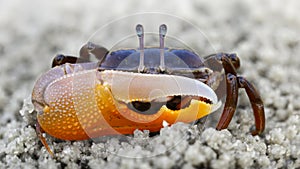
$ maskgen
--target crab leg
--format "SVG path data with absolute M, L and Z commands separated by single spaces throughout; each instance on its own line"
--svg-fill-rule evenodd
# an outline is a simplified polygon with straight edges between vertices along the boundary
M 259 94 L 253 85 L 243 77 L 237 76 L 236 69 L 240 66 L 238 58 L 236 55 L 227 55 L 222 53 L 220 54 L 216 54 L 216 58 L 221 61 L 224 68 L 227 79 L 226 84 L 227 82 L 227 95 L 224 109 L 221 117 L 217 126 L 218 131 L 219 130 L 227 128 L 231 120 L 236 108 L 238 95 L 238 88 L 245 88 L 246 92 L 251 103 L 255 119 L 255 123 L 256 129 L 252 131 L 252 135 L 256 135 L 262 133 L 264 129 L 265 124 L 265 120 L 263 103 L 261 99 Z
M 46 141 L 45 137 L 43 135 L 45 132 L 41 127 L 38 121 L 37 120 L 36 127 L 36 131 L 37 135 L 42 143 L 45 147 L 46 149 L 53 158 L 54 154 L 50 148 L 47 142 Z
M 237 77 L 229 73 L 230 74 L 227 74 L 226 82 L 227 84 L 227 95 L 223 112 L 219 121 L 217 127 L 218 130 L 225 129 L 227 128 L 233 116 L 236 109 L 237 102 L 238 96 L 238 88 Z
M 217 125 L 217 130 L 226 129 L 232 119 L 234 113 L 236 109 L 237 102 L 238 96 L 238 86 L 237 79 L 236 74 L 237 76 L 236 70 L 234 66 L 226 55 L 222 54 L 223 55 L 219 58 L 222 63 L 224 70 L 225 70 L 226 78 L 227 94 L 224 109 L 220 119 Z
M 88 42 L 88 43 L 81 47 L 79 54 L 80 52 L 80 58 L 84 59 L 85 60 L 90 60 L 90 54 L 92 54 L 101 62 L 105 57 L 108 52 L 108 50 L 106 48 L 99 45 L 97 45 L 91 42 Z
M 52 64 L 52 68 L 56 66 L 58 66 L 62 65 L 66 63 L 72 63 L 70 64 L 82 62 L 87 62 L 90 60 L 85 60 L 81 58 L 79 58 L 72 56 L 68 56 L 61 54 L 56 55 L 53 59 Z
M 255 135 L 260 134 L 264 131 L 265 125 L 265 121 L 264 108 L 262 100 L 259 94 L 253 85 L 243 77 L 238 77 L 238 82 L 239 88 L 244 88 L 251 103 L 255 119 L 255 121 L 256 129 L 252 131 L 252 135 Z
M 80 50 L 80 56 L 79 58 L 74 56 L 68 56 L 61 54 L 56 55 L 53 60 L 52 63 L 52 67 L 63 65 L 63 64 L 68 63 L 74 64 L 77 63 L 90 62 L 90 54 L 93 54 L 99 61 L 100 63 L 108 52 L 108 50 L 107 49 L 101 46 L 95 44 L 91 42 L 89 42 L 83 46 L 82 47 Z

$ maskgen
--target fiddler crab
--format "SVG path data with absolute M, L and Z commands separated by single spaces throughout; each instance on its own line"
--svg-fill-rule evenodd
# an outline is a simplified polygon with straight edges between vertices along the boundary
M 107 135 L 124 134 L 131 134 L 137 129 L 158 132 L 163 126 L 164 121 L 170 125 L 179 122 L 189 123 L 206 116 L 212 112 L 212 107 L 218 103 L 217 95 L 212 88 L 221 84 L 215 72 L 204 64 L 204 59 L 190 50 L 164 47 L 164 40 L 167 30 L 166 24 L 162 24 L 159 28 L 159 35 L 160 43 L 159 47 L 144 47 L 144 34 L 143 25 L 137 24 L 136 30 L 139 41 L 139 49 L 121 49 L 110 52 L 105 48 L 89 42 L 80 49 L 80 57 L 67 56 L 60 54 L 53 59 L 52 68 L 38 79 L 33 89 L 32 96 L 32 101 L 37 112 L 36 132 L 39 138 L 49 153 L 53 155 L 44 137 L 44 133 L 63 140 L 83 140 Z M 217 53 L 209 56 L 215 58 L 222 66 L 225 74 L 226 88 L 227 93 L 223 112 L 217 125 L 217 130 L 226 129 L 230 122 L 236 109 L 238 97 L 238 89 L 244 88 L 251 103 L 255 119 L 255 128 L 251 135 L 257 135 L 262 133 L 265 127 L 265 119 L 263 102 L 258 92 L 252 84 L 242 76 L 237 75 L 237 69 L 241 66 L 237 54 Z M 100 61 L 94 63 L 89 60 L 92 54 Z

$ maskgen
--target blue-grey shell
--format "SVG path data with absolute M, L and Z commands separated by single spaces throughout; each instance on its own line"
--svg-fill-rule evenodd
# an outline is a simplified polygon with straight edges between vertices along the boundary
M 185 49 L 173 49 L 165 48 L 164 51 L 165 62 L 166 68 L 166 72 L 174 70 L 183 69 L 191 69 L 204 67 L 203 59 L 195 53 L 189 50 Z M 106 55 L 105 60 L 101 63 L 100 67 L 104 69 L 110 69 L 121 70 L 134 71 L 138 69 L 140 58 L 140 51 L 136 49 L 122 49 L 113 51 Z M 155 72 L 158 68 L 160 64 L 160 48 L 144 48 L 144 58 L 145 70 L 150 71 L 146 73 L 159 73 Z

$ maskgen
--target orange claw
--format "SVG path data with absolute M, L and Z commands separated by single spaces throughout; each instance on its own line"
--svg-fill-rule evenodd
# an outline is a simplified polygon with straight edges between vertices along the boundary
M 191 122 L 196 120 L 211 113 L 212 107 L 212 103 L 217 103 L 217 97 L 211 88 L 199 81 L 180 76 L 166 75 L 154 75 L 133 73 L 129 72 L 109 71 L 85 70 L 85 71 L 65 75 L 51 82 L 44 84 L 41 82 L 37 83 L 35 87 L 39 87 L 39 91 L 43 91 L 43 95 L 36 92 L 33 93 L 33 100 L 36 110 L 42 113 L 37 114 L 38 123 L 37 132 L 40 139 L 50 154 L 53 154 L 42 135 L 43 131 L 57 138 L 65 140 L 83 140 L 97 137 L 105 135 L 126 134 L 132 134 L 134 130 L 138 129 L 153 132 L 159 131 L 163 126 L 163 120 L 169 124 L 173 124 L 177 122 Z M 183 103 L 187 107 L 177 110 L 171 110 L 164 104 L 155 114 L 141 114 L 127 107 L 129 102 L 136 101 L 148 101 L 165 98 L 176 95 L 192 96 L 189 103 L 187 99 Z M 201 101 L 200 97 L 210 100 L 210 102 Z M 155 82 L 150 84 L 146 80 Z M 43 84 L 45 89 L 40 89 Z M 143 87 L 140 90 L 139 86 Z
M 162 123 L 165 119 L 170 125 L 178 121 L 187 122 L 191 122 L 204 116 L 210 113 L 211 109 L 211 105 L 202 101 L 192 100 L 189 106 L 180 110 L 169 110 L 166 106 L 162 106 L 158 112 L 152 115 L 148 115 L 140 114 L 128 108 L 125 102 L 116 100 L 109 86 L 101 84 L 100 81 L 95 81 L 93 76 L 88 76 L 87 74 L 83 74 L 81 78 L 79 74 L 76 78 L 62 79 L 48 86 L 47 91 L 44 95 L 45 100 L 48 105 L 43 108 L 43 113 L 38 114 L 38 121 L 45 132 L 57 138 L 65 140 L 82 140 L 97 137 L 104 135 L 119 134 L 132 134 L 135 129 L 148 130 L 152 132 L 157 131 L 163 127 Z M 91 81 L 91 84 L 80 86 L 83 77 L 85 78 L 84 82 Z
M 83 108 L 86 110 L 77 110 L 77 113 L 74 108 L 69 108 L 67 112 L 65 112 L 67 116 L 62 115 L 62 113 L 55 112 L 54 108 L 50 108 L 48 112 L 44 112 L 44 114 L 38 116 L 38 120 L 42 127 L 45 128 L 45 132 L 57 138 L 65 140 L 82 140 L 97 137 L 104 135 L 121 134 L 132 134 L 135 129 L 148 130 L 151 132 L 159 131 L 159 129 L 163 127 L 163 120 L 171 124 L 181 121 L 182 122 L 191 122 L 204 116 L 205 116 L 211 112 L 211 105 L 201 101 L 192 100 L 189 107 L 179 110 L 171 110 L 164 106 L 155 114 L 151 115 L 146 115 L 138 114 L 132 110 L 128 109 L 126 105 L 121 103 L 118 104 L 118 108 L 114 103 L 110 91 L 99 85 L 95 94 L 97 108 L 89 105 L 85 107 L 92 107 L 90 108 Z M 76 107 L 73 102 L 69 103 L 69 107 Z M 57 119 L 58 115 L 62 117 L 61 119 Z M 92 111 L 94 109 L 98 111 Z M 54 119 L 56 120 L 49 120 Z

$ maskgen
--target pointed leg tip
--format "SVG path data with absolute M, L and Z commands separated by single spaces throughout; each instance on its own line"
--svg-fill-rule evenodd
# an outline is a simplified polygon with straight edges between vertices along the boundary
M 37 121 L 36 126 L 36 133 L 39 139 L 42 143 L 43 145 L 49 153 L 51 156 L 52 157 L 54 157 L 54 153 L 53 152 L 50 148 L 44 136 L 43 137 L 44 131 L 41 127 L 39 123 Z
M 256 129 L 251 131 L 252 136 L 261 135 L 262 134 L 264 130 L 262 129 Z

